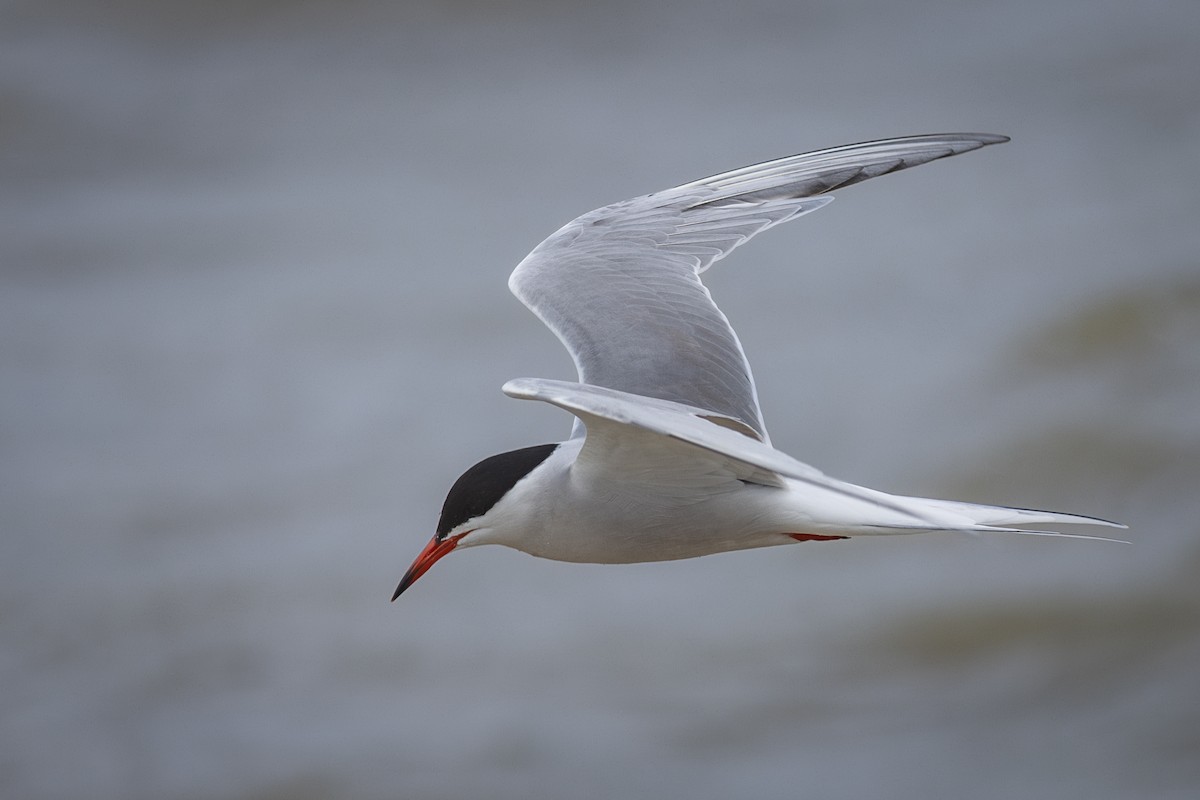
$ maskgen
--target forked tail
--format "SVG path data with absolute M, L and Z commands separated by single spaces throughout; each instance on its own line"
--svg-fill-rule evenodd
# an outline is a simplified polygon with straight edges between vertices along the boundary
M 1091 525 L 1127 529 L 1126 525 L 1098 518 L 1072 514 L 1039 510 L 977 504 L 965 502 L 922 498 L 906 498 L 924 510 L 935 512 L 927 516 L 938 521 L 938 525 L 926 529 L 971 532 L 984 532 L 997 531 L 1031 535 L 1098 540 L 1129 543 L 1125 540 L 1085 534 L 1065 533 L 1057 531 L 1019 527 L 1015 526 L 1052 524 L 1061 525 Z

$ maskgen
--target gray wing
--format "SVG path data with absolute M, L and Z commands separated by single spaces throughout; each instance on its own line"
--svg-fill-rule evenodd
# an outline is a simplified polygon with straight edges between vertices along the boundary
M 646 466 L 646 437 L 666 438 L 685 448 L 698 448 L 720 457 L 740 480 L 775 487 L 784 486 L 783 476 L 810 486 L 805 501 L 817 517 L 871 529 L 1003 531 L 1028 534 L 1095 539 L 1099 537 L 1015 528 L 1006 526 L 1044 523 L 1079 524 L 1126 527 L 1117 523 L 1072 514 L 893 495 L 840 481 L 743 433 L 740 423 L 704 409 L 599 387 L 553 380 L 524 378 L 507 381 L 502 390 L 513 398 L 544 401 L 569 411 L 587 426 L 587 438 L 575 464 L 635 473 Z M 862 515 L 866 509 L 874 509 L 870 522 Z M 683 456 L 689 464 L 694 458 Z
M 747 435 L 740 428 L 740 423 L 700 408 L 589 385 L 546 379 L 521 378 L 508 381 L 503 388 L 505 394 L 518 399 L 537 400 L 555 405 L 575 415 L 587 425 L 602 429 L 603 422 L 615 424 L 631 434 L 639 432 L 665 437 L 718 455 L 734 464 L 739 479 L 767 486 L 783 487 L 783 477 L 792 478 L 829 492 L 914 517 L 920 516 L 905 506 L 903 498 L 842 482 Z M 624 449 L 626 458 L 637 457 L 639 448 Z M 593 434 L 589 429 L 587 443 L 579 458 L 584 460 Z M 606 455 L 602 460 L 607 463 L 613 459 Z
M 699 278 L 700 273 L 759 232 L 816 209 L 833 199 L 821 194 L 877 176 L 1004 141 L 1007 137 L 985 134 L 940 134 L 892 139 L 833 148 L 754 165 L 598 209 L 569 222 L 530 253 L 511 274 L 509 288 L 561 339 L 577 365 L 580 382 L 697 407 L 740 421 L 765 442 L 767 437 L 750 368 L 737 336 Z

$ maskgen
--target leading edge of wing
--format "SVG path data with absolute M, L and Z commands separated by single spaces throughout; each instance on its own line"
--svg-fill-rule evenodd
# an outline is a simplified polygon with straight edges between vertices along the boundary
M 784 476 L 917 518 L 910 509 L 899 503 L 891 503 L 888 495 L 832 479 L 816 468 L 797 460 L 752 437 L 738 421 L 700 408 L 590 385 L 549 379 L 517 378 L 505 383 L 501 391 L 513 398 L 546 402 L 572 413 L 586 424 L 589 416 L 626 425 L 676 440 L 742 463 L 775 476 Z
M 856 143 L 784 157 L 717 174 L 681 185 L 672 191 L 705 189 L 714 193 L 706 202 L 711 203 L 734 198 L 742 202 L 758 202 L 783 195 L 794 198 L 816 196 L 869 179 L 1010 140 L 1008 136 L 986 133 L 944 133 L 916 135 Z

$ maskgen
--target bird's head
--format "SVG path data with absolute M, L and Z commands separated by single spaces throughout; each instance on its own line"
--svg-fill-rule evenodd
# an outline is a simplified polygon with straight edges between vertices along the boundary
M 452 486 L 444 502 L 436 533 L 403 576 L 393 596 L 393 601 L 440 559 L 457 548 L 493 542 L 491 535 L 501 522 L 502 508 L 501 500 L 507 496 L 514 486 L 543 462 L 558 447 L 557 443 L 529 447 L 492 456 L 477 463 L 461 475 Z

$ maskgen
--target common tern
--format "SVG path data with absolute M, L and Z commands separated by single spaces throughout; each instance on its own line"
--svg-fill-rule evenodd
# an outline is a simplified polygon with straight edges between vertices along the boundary
M 743 549 L 862 536 L 940 532 L 1002 532 L 1099 538 L 1012 526 L 1055 524 L 1124 525 L 1071 514 L 894 495 L 837 480 L 775 449 L 769 441 L 748 362 L 737 336 L 699 278 L 707 268 L 761 231 L 819 209 L 833 199 L 826 193 L 878 176 L 1009 140 L 993 134 L 933 134 L 854 144 L 768 161 L 599 208 L 568 223 L 535 248 L 512 272 L 508 287 L 565 344 L 578 370 L 578 382 L 529 378 L 510 380 L 502 388 L 509 397 L 552 403 L 575 416 L 567 441 L 529 447 L 485 458 L 461 475 L 447 494 L 435 534 L 400 581 L 393 601 L 445 554 L 475 545 L 502 544 L 548 560 L 613 564 L 673 560 Z

